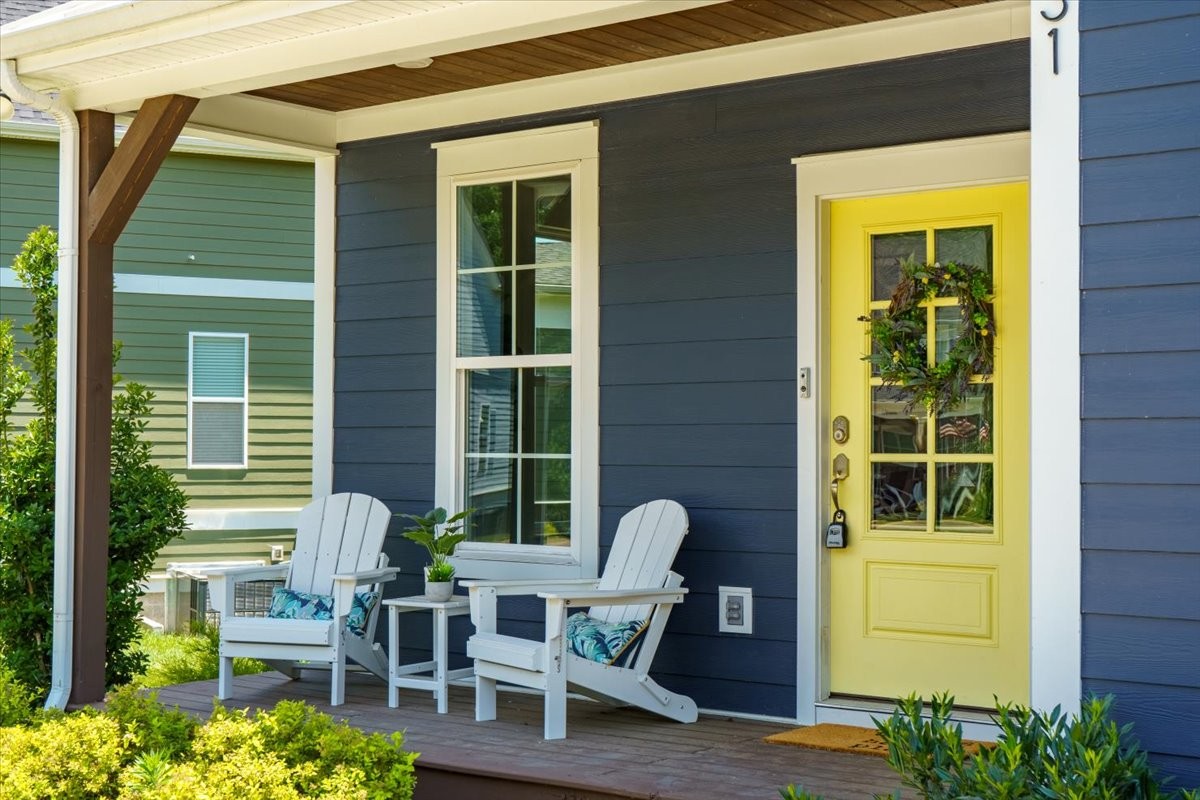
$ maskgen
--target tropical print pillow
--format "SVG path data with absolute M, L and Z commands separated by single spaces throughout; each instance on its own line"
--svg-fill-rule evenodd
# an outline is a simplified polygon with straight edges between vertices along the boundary
M 269 618 L 309 620 L 332 620 L 334 603 L 331 595 L 301 592 L 283 587 L 278 587 L 273 590 L 272 602 L 267 615 Z M 356 636 L 364 637 L 366 632 L 366 623 L 371 611 L 379 600 L 380 592 L 356 592 L 347 620 L 347 629 Z
M 355 592 L 351 608 L 347 620 L 347 629 L 353 634 L 360 637 L 366 637 L 366 627 L 371 611 L 379 600 L 381 594 L 376 591 L 368 592 Z
M 646 627 L 646 620 L 637 620 L 614 623 L 609 623 L 590 617 L 584 612 L 577 612 L 568 618 L 566 624 L 566 635 L 570 649 L 573 653 L 583 658 L 610 665 L 615 664 Z

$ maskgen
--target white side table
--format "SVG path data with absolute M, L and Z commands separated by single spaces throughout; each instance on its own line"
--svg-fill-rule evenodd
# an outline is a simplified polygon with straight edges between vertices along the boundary
M 432 691 L 437 701 L 438 713 L 446 714 L 448 705 L 448 681 L 473 676 L 473 667 L 447 671 L 448 621 L 450 617 L 470 613 L 469 598 L 457 595 L 447 602 L 429 601 L 423 594 L 407 597 L 382 600 L 389 611 L 389 656 L 388 706 L 392 708 L 398 707 L 398 688 L 412 688 Z M 433 627 L 432 660 L 402 665 L 398 664 L 399 639 L 399 613 L 427 610 L 432 612 Z M 426 672 L 431 675 L 419 675 Z

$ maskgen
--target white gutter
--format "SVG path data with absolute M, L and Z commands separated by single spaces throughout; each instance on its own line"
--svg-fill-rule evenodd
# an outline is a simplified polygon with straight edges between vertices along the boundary
M 18 79 L 15 61 L 0 61 L 0 87 L 12 101 L 51 114 L 59 126 L 58 265 L 57 389 L 56 429 L 53 616 L 51 686 L 45 707 L 62 709 L 66 707 L 72 687 L 73 598 L 76 425 L 77 302 L 78 286 L 78 191 L 79 125 L 73 110 L 58 96 L 53 97 L 31 90 Z

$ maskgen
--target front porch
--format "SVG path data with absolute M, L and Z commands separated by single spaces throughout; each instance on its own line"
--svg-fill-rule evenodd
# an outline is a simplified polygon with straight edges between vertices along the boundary
M 385 684 L 369 676 L 351 673 L 347 679 L 345 703 L 334 715 L 367 732 L 405 731 L 405 748 L 419 753 L 416 800 L 486 797 L 492 800 L 613 800 L 635 798 L 662 800 L 767 800 L 778 797 L 777 789 L 793 782 L 831 799 L 856 800 L 898 788 L 899 780 L 879 757 L 817 751 L 763 743 L 762 737 L 790 726 L 702 714 L 698 722 L 685 726 L 633 709 L 616 709 L 586 700 L 569 700 L 567 740 L 545 741 L 542 737 L 541 696 L 502 691 L 496 722 L 474 722 L 474 695 L 470 685 L 451 686 L 448 714 L 439 715 L 430 693 L 401 689 L 399 708 L 388 709 Z M 310 671 L 295 683 L 274 672 L 235 678 L 235 698 L 225 703 L 231 707 L 269 708 L 282 699 L 303 700 L 328 713 L 328 678 Z M 160 701 L 205 717 L 211 710 L 217 683 L 213 680 L 158 689 Z

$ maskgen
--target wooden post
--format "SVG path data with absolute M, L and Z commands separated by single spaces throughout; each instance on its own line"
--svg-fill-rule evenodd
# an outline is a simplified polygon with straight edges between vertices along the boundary
M 89 109 L 78 113 L 80 128 L 80 225 L 77 388 L 77 421 L 75 545 L 72 706 L 102 700 L 105 688 L 107 555 L 109 511 L 113 324 L 112 300 L 113 280 L 113 243 L 102 244 L 88 239 L 87 226 L 91 211 L 90 194 L 110 160 L 114 149 L 114 115 Z
M 106 604 L 109 526 L 112 389 L 113 303 L 113 254 L 116 241 L 149 186 L 198 100 L 175 95 L 145 100 L 119 147 L 114 150 L 114 117 L 110 113 L 88 110 L 78 112 L 80 127 L 80 217 L 77 427 L 73 656 L 71 705 L 97 702 L 104 697 L 106 650 Z

